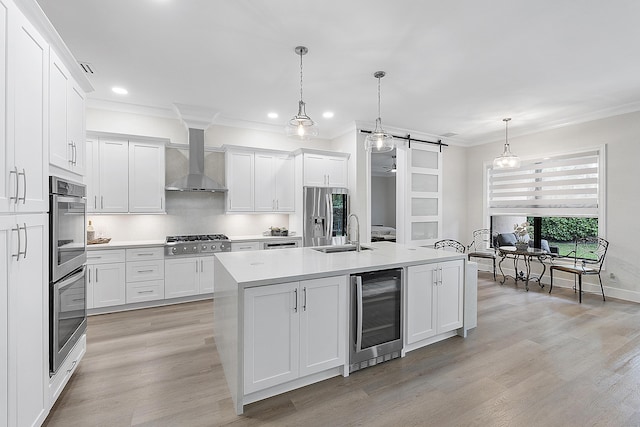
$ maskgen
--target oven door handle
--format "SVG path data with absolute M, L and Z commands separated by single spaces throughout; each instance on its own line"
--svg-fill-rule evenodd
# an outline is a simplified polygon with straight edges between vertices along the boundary
M 356 351 L 359 352 L 362 350 L 362 339 L 363 317 L 363 287 L 362 276 L 356 276 L 356 293 L 357 305 L 356 309 L 357 313 L 356 338 Z
M 71 285 L 75 282 L 78 277 L 84 276 L 85 272 L 86 266 L 83 266 L 80 271 L 79 271 L 71 276 L 60 283 L 55 285 L 57 288 L 57 290 L 61 290 Z

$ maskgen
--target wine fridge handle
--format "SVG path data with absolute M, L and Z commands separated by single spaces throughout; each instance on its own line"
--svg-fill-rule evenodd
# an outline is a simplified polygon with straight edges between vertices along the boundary
M 359 352 L 362 350 L 362 344 L 363 312 L 363 284 L 361 276 L 356 276 L 356 293 L 357 305 L 356 309 L 357 313 L 356 338 L 356 351 Z

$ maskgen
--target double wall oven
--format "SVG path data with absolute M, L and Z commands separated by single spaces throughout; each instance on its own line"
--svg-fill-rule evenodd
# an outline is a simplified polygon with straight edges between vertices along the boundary
M 50 344 L 50 375 L 54 374 L 85 331 L 87 322 L 85 268 L 86 270 L 86 186 L 53 176 L 50 179 L 50 200 L 49 223 L 50 243 L 49 274 L 50 330 L 49 338 Z

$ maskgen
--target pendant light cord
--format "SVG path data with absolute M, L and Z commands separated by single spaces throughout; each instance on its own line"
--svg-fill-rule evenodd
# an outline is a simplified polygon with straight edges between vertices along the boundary
M 508 140 L 508 124 L 511 119 L 510 118 L 506 118 L 502 120 L 505 122 L 505 151 L 510 153 L 510 146 Z
M 300 54 L 300 100 L 302 103 L 303 99 L 303 56 L 303 52 L 301 49 Z

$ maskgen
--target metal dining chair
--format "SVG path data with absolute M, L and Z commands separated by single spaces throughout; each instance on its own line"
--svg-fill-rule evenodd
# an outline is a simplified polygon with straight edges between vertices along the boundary
M 465 253 L 466 248 L 463 244 L 455 240 L 451 239 L 445 239 L 438 241 L 434 244 L 434 248 L 437 249 L 441 249 L 452 248 L 457 252 L 461 253 Z
M 561 271 L 574 274 L 574 292 L 575 290 L 575 281 L 577 276 L 579 298 L 579 302 L 582 303 L 582 275 L 597 275 L 600 283 L 603 299 L 605 302 L 605 296 L 600 273 L 602 268 L 609 244 L 608 240 L 598 237 L 577 238 L 575 244 L 575 249 L 566 256 L 557 258 L 559 260 L 570 258 L 574 261 L 570 264 L 554 264 L 550 266 L 550 283 L 549 294 L 553 287 L 553 275 L 554 271 Z
M 491 259 L 493 264 L 493 272 L 494 282 L 496 279 L 496 261 L 497 255 L 495 250 L 492 246 L 492 242 L 495 242 L 498 235 L 497 231 L 493 233 L 488 229 L 479 229 L 474 231 L 473 232 L 473 240 L 467 248 L 468 261 L 470 261 L 472 257 L 487 259 Z

